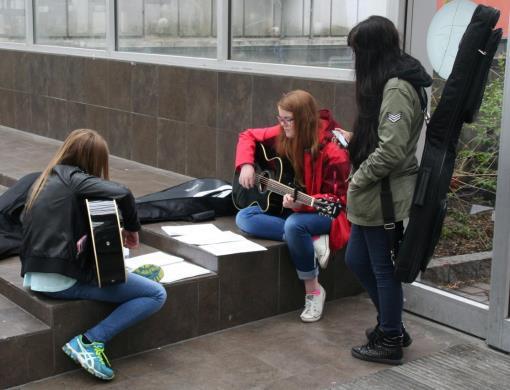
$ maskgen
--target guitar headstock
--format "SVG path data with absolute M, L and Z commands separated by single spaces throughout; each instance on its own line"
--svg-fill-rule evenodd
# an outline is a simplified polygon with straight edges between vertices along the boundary
M 332 219 L 336 218 L 340 213 L 342 206 L 338 201 L 331 199 L 324 198 L 320 198 L 315 200 L 313 205 L 320 215 L 326 216 Z

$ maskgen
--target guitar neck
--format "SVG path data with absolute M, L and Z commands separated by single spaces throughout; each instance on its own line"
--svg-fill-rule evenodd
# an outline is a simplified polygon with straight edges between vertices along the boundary
M 260 174 L 256 174 L 256 178 L 258 182 L 262 184 L 269 190 L 275 193 L 283 196 L 287 194 L 292 195 L 296 193 L 295 189 L 289 186 L 283 184 L 275 180 Z M 313 207 L 316 199 L 300 191 L 297 191 L 297 195 L 295 201 L 303 204 L 309 206 Z

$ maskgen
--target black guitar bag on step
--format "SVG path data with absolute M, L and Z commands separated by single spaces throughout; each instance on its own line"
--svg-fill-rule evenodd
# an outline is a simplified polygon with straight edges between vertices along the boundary
M 179 185 L 174 186 L 161 191 L 143 196 L 136 199 L 136 205 L 139 219 L 141 223 L 151 223 L 165 221 L 183 220 L 197 222 L 211 220 L 216 217 L 234 215 L 236 211 L 231 199 L 232 187 L 228 182 L 214 178 L 200 178 L 188 181 Z
M 418 175 L 409 221 L 395 260 L 395 275 L 401 282 L 413 283 L 420 271 L 425 271 L 439 238 L 447 208 L 447 195 L 455 163 L 457 143 L 463 123 L 471 123 L 479 109 L 491 64 L 502 35 L 501 29 L 493 30 L 499 18 L 499 11 L 490 7 L 478 5 L 460 43 L 452 71 L 446 82 L 440 101 L 427 126 L 425 146 Z

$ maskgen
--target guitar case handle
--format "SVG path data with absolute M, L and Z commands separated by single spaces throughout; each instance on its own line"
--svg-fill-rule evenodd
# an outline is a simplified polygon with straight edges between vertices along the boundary
M 213 210 L 207 210 L 205 211 L 192 214 L 189 218 L 189 221 L 194 222 L 201 222 L 215 219 L 215 211 Z

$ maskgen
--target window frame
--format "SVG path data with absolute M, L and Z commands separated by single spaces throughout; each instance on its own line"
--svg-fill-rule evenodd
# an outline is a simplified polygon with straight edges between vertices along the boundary
M 229 59 L 230 43 L 230 10 L 231 4 L 230 0 L 216 0 L 217 41 L 217 57 L 213 59 L 209 58 L 191 57 L 162 54 L 127 52 L 117 51 L 116 22 L 116 0 L 105 0 L 106 12 L 106 49 L 90 49 L 42 44 L 35 44 L 34 17 L 34 0 L 25 0 L 26 42 L 0 42 L 0 49 L 26 51 L 49 54 L 90 57 L 104 59 L 164 65 L 168 65 L 217 71 L 291 77 L 335 81 L 354 81 L 354 73 L 353 69 L 346 69 L 299 65 L 241 61 Z M 398 4 L 392 12 L 397 12 L 397 28 L 404 34 L 406 0 L 393 0 Z

